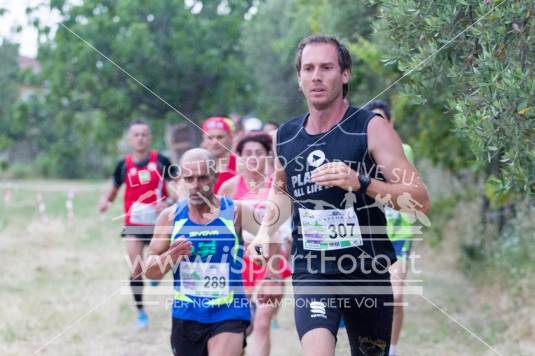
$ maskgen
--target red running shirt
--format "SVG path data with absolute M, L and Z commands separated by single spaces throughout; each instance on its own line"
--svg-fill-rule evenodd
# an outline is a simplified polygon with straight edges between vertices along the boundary
M 126 172 L 125 183 L 126 187 L 124 197 L 125 225 L 130 226 L 147 226 L 154 225 L 156 216 L 156 212 L 153 207 L 156 202 L 167 199 L 167 193 L 163 173 L 158 171 L 158 152 L 154 150 L 150 152 L 150 158 L 145 166 L 139 167 L 134 163 L 132 155 L 125 156 L 125 162 Z

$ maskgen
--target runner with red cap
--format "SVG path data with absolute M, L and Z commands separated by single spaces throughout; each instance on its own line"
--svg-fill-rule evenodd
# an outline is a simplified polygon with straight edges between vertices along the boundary
M 201 147 L 207 149 L 215 158 L 215 170 L 219 173 L 217 182 L 215 183 L 214 190 L 216 194 L 224 182 L 236 175 L 236 156 L 231 152 L 233 135 L 233 123 L 231 119 L 224 117 L 210 117 L 203 123 L 202 128 L 204 133 Z

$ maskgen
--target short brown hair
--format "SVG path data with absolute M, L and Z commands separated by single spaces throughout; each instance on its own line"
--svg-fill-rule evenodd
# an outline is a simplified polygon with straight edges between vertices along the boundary
M 136 125 L 144 125 L 148 127 L 150 133 L 151 129 L 151 127 L 149 123 L 145 119 L 142 118 L 131 120 L 128 126 L 128 129 Z
M 351 72 L 352 60 L 349 52 L 347 48 L 335 37 L 330 35 L 322 34 L 313 34 L 301 40 L 298 46 L 295 58 L 295 63 L 296 71 L 299 73 L 301 66 L 302 53 L 305 47 L 310 44 L 321 43 L 331 44 L 335 46 L 337 50 L 338 56 L 338 63 L 340 67 L 342 72 L 347 69 Z M 343 97 L 345 98 L 348 92 L 349 88 L 348 84 L 343 84 Z
M 236 149 L 237 152 L 241 157 L 245 144 L 251 142 L 256 142 L 263 146 L 267 153 L 270 153 L 272 148 L 272 138 L 269 134 L 263 132 L 251 133 L 242 138 L 238 143 Z

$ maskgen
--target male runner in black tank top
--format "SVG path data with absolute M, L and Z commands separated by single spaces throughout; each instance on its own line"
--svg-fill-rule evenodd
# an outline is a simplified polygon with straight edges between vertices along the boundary
M 257 238 L 250 248 L 252 254 L 261 244 L 265 258 L 270 256 L 271 246 L 267 242 L 291 208 L 293 232 L 293 277 L 296 326 L 305 355 L 334 355 L 339 319 L 344 317 L 352 355 L 388 355 L 392 318 L 392 293 L 388 268 L 395 260 L 395 253 L 386 234 L 386 221 L 382 208 L 387 203 L 399 210 L 398 197 L 409 194 L 420 212 L 426 213 L 429 208 L 428 194 L 418 173 L 404 155 L 399 137 L 385 119 L 370 112 L 349 106 L 344 102 L 351 69 L 351 58 L 346 48 L 333 37 L 318 35 L 305 38 L 298 47 L 296 65 L 299 86 L 307 101 L 309 113 L 286 123 L 279 128 L 276 138 L 276 164 L 275 181 L 269 199 L 278 209 L 268 210 Z M 260 290 L 260 297 L 267 301 L 276 296 L 275 292 Z M 399 178 L 401 173 L 414 178 L 411 184 L 405 184 Z

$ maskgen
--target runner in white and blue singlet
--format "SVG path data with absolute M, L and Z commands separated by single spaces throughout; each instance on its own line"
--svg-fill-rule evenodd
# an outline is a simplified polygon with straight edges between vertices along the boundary
M 242 276 L 243 246 L 241 235 L 242 228 L 255 234 L 254 222 L 251 209 L 229 199 L 214 195 L 214 185 L 217 179 L 217 172 L 209 170 L 215 158 L 205 149 L 191 149 L 182 156 L 180 167 L 181 171 L 180 175 L 188 192 L 188 198 L 163 211 L 156 224 L 154 237 L 150 244 L 145 273 L 149 278 L 160 279 L 173 267 L 174 290 L 172 312 L 171 346 L 175 355 L 199 356 L 211 354 L 240 355 L 245 344 L 245 331 L 250 323 L 251 315 L 249 301 L 244 291 Z

